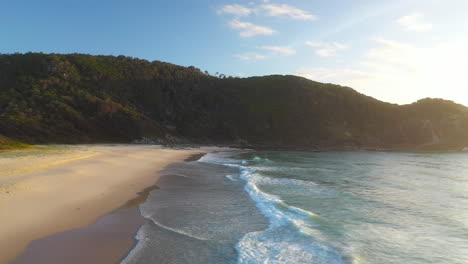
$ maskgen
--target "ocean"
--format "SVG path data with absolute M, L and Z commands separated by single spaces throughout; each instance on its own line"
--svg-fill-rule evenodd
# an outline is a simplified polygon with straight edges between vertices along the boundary
M 275 152 L 230 151 L 208 154 L 198 161 L 174 164 L 167 168 L 157 185 L 161 188 L 152 192 L 147 200 L 141 207 L 141 213 L 149 220 L 137 233 L 138 244 L 122 263 L 236 263 L 240 264 L 275 263 L 348 263 L 352 264 L 371 263 L 381 264 L 388 263 L 468 263 L 468 153 L 324 152 Z

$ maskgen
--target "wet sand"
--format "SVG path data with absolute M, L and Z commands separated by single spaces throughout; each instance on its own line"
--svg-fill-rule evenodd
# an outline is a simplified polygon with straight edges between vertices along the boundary
M 137 243 L 134 237 L 138 229 L 145 223 L 145 219 L 141 216 L 137 207 L 118 210 L 102 217 L 95 223 L 89 226 L 83 228 L 67 231 L 41 239 L 33 241 L 29 246 L 12 264 L 59 264 L 63 263 L 72 264 L 94 264 L 119 263 Z

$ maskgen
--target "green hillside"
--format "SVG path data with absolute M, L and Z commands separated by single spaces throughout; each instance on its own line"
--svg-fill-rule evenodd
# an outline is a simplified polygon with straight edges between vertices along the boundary
M 146 138 L 169 143 L 185 142 L 211 144 L 245 144 L 260 147 L 274 147 L 304 149 L 408 148 L 441 149 L 456 149 L 468 145 L 468 108 L 451 102 L 439 99 L 424 99 L 410 105 L 401 106 L 382 102 L 359 93 L 351 88 L 315 82 L 301 77 L 275 75 L 271 76 L 244 78 L 219 77 L 211 76 L 194 67 L 184 67 L 157 61 L 152 62 L 128 57 L 96 56 L 77 54 L 64 55 L 30 53 L 26 54 L 0 55 L 0 134 L 29 143 L 61 143 L 126 142 Z

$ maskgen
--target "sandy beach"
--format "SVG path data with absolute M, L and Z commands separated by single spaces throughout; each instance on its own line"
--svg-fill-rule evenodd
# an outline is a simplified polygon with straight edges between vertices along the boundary
M 203 152 L 199 150 L 181 150 L 161 149 L 151 146 L 99 146 L 79 146 L 71 148 L 63 148 L 55 150 L 35 150 L 30 153 L 10 152 L 0 154 L 0 247 L 3 251 L 0 255 L 0 263 L 8 263 L 21 253 L 32 241 L 69 230 L 81 228 L 93 224 L 101 217 L 111 212 L 137 197 L 137 193 L 154 184 L 159 176 L 157 172 L 169 164 L 182 161 L 192 155 Z

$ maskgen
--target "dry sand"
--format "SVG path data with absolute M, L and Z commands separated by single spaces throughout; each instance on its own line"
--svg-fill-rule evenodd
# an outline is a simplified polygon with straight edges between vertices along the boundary
M 149 146 L 82 146 L 71 149 L 49 150 L 39 150 L 33 153 L 21 154 L 21 152 L 11 154 L 0 154 L 0 263 L 8 263 L 24 250 L 31 241 L 65 231 L 82 227 L 92 224 L 101 216 L 114 210 L 136 196 L 138 192 L 148 186 L 153 185 L 159 176 L 156 172 L 162 169 L 168 164 L 181 161 L 194 154 L 203 152 L 199 150 L 180 150 L 160 149 Z

